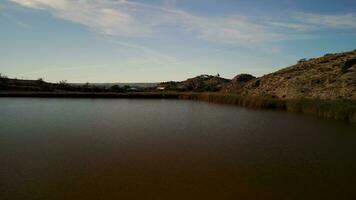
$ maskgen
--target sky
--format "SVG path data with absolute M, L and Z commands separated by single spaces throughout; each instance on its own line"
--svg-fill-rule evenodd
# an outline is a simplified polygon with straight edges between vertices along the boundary
M 231 78 L 240 73 L 246 73 L 261 76 L 296 63 L 299 59 L 317 57 L 325 54 L 356 49 L 356 0 L 351 0 L 0 0 L 0 73 L 12 77 L 31 79 L 42 78 L 47 81 L 56 82 L 63 80 L 74 83 L 87 82 L 95 83 L 116 82 L 157 82 L 173 80 L 182 80 L 202 74 L 219 74 L 224 77 Z

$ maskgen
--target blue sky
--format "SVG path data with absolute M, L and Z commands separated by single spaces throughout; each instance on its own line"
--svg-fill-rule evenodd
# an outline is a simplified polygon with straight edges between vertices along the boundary
M 0 5 L 0 73 L 13 77 L 35 79 L 41 77 L 48 81 L 57 82 L 64 79 L 70 82 L 155 82 L 173 80 L 181 80 L 201 74 L 218 74 L 230 78 L 240 73 L 249 73 L 260 76 L 295 63 L 298 59 L 320 56 L 326 53 L 345 51 L 356 49 L 356 1 L 352 0 L 203 0 L 1 0 Z

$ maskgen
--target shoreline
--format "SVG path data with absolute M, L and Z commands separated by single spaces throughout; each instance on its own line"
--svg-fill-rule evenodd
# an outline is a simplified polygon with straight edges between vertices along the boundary
M 107 99 L 112 98 L 113 99 L 118 98 L 132 98 L 153 99 L 158 99 L 162 98 L 169 99 L 176 99 L 180 98 L 178 93 L 152 93 L 148 92 L 126 93 L 98 93 L 76 92 L 0 92 L 0 98 L 3 97 L 13 97 L 24 98 L 28 97 L 43 98 L 109 98 Z
M 202 93 L 180 92 L 140 92 L 118 93 L 94 93 L 62 92 L 0 92 L 0 98 L 10 97 L 11 98 L 64 98 L 91 98 L 114 99 L 173 99 L 190 100 L 203 101 L 213 103 L 225 104 L 239 106 L 254 109 L 260 109 L 279 110 L 296 113 L 299 113 L 316 116 L 321 118 L 332 119 L 352 123 L 356 123 L 356 101 L 346 100 L 333 100 L 311 99 L 290 99 L 286 100 L 266 98 L 242 97 L 236 94 L 226 93 Z
M 278 110 L 285 111 L 293 113 L 299 113 L 318 117 L 328 119 L 330 119 L 352 123 L 356 123 L 356 101 L 348 100 L 334 100 L 312 99 L 287 99 L 285 100 L 268 98 L 242 97 L 236 94 L 222 93 L 188 93 L 180 95 L 180 99 L 196 100 L 200 101 L 204 101 L 214 103 L 226 104 L 233 105 L 255 109 L 261 109 Z

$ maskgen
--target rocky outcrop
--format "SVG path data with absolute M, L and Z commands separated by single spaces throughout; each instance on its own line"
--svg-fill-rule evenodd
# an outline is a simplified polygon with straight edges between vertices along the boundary
M 228 83 L 224 89 L 226 91 L 237 91 L 242 88 L 245 84 L 252 80 L 256 79 L 257 78 L 252 75 L 248 74 L 239 74 L 233 78 L 229 84 Z
M 345 99 L 356 100 L 356 51 L 333 54 L 328 54 L 322 57 L 306 60 L 290 67 L 281 70 L 264 76 L 259 78 L 250 80 L 241 87 L 227 87 L 224 89 L 228 92 L 232 92 L 237 93 L 243 96 L 256 97 L 268 97 L 284 99 L 307 98 L 334 99 Z
M 255 79 L 257 78 L 252 75 L 248 74 L 240 74 L 236 76 L 232 79 L 232 83 L 237 84 L 242 84 L 254 79 Z
M 204 92 L 214 92 L 219 91 L 225 87 L 231 82 L 231 80 L 223 78 L 217 75 L 218 76 L 206 75 L 201 75 L 196 77 L 188 79 L 184 81 L 178 82 L 166 82 L 159 84 L 159 87 L 163 87 L 167 89 L 168 90 L 187 91 Z

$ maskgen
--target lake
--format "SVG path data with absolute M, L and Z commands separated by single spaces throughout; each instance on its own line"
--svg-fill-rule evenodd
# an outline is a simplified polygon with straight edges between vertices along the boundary
M 356 125 L 284 112 L 252 110 L 238 107 L 213 104 L 202 102 L 178 100 L 108 99 L 72 99 L 0 98 L 0 200 L 67 199 L 239 199 L 356 199 Z

